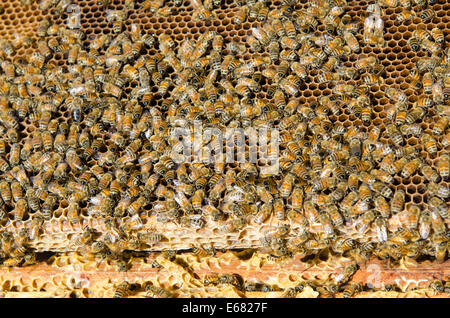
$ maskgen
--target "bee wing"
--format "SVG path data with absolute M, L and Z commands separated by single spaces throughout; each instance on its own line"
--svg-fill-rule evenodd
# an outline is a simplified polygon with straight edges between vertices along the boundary
M 387 241 L 387 233 L 386 226 L 384 225 L 380 226 L 377 226 L 376 229 L 378 240 L 379 242 L 383 242 Z

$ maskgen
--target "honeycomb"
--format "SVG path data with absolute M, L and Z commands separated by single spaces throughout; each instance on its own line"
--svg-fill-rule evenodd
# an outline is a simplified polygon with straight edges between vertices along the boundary
M 135 258 L 127 272 L 117 272 L 114 265 L 106 261 L 90 260 L 75 252 L 64 253 L 50 257 L 46 262 L 1 273 L 0 277 L 2 290 L 0 295 L 5 298 L 16 297 L 67 297 L 88 298 L 113 297 L 117 286 L 126 279 L 129 283 L 140 285 L 127 297 L 147 297 L 141 285 L 150 282 L 163 288 L 171 288 L 176 297 L 243 297 L 245 293 L 232 286 L 205 286 L 202 279 L 211 273 L 220 274 L 233 272 L 244 277 L 246 282 L 265 283 L 272 288 L 265 291 L 245 291 L 246 297 L 259 298 L 271 298 L 286 297 L 285 290 L 294 287 L 301 281 L 307 281 L 319 286 L 331 276 L 339 274 L 350 260 L 334 259 L 325 263 L 316 261 L 306 264 L 297 257 L 284 263 L 269 261 L 264 254 L 255 253 L 247 260 L 240 260 L 235 253 L 229 251 L 225 253 L 218 253 L 215 258 L 197 256 L 190 253 L 179 253 L 174 261 L 170 262 L 157 254 Z M 356 297 L 394 298 L 399 297 L 415 297 L 420 298 L 449 297 L 446 293 L 435 291 L 428 286 L 430 272 L 438 273 L 430 261 L 413 268 L 389 268 L 381 262 L 376 261 L 360 268 L 351 281 L 372 283 L 374 290 L 360 292 Z M 307 286 L 303 291 L 295 296 L 299 298 L 317 298 L 319 293 Z M 381 277 L 373 277 L 373 266 L 383 267 Z M 448 279 L 448 272 L 435 275 L 437 279 Z M 156 268 L 151 264 L 156 260 L 161 263 L 162 268 Z M 389 291 L 385 290 L 388 284 L 396 287 Z M 339 298 L 344 295 L 340 292 L 335 296 Z M 31 270 L 34 275 L 28 275 Z
M 400 23 L 396 18 L 404 10 L 400 7 L 384 7 L 382 16 L 384 23 L 384 46 L 363 45 L 362 29 L 355 34 L 361 46 L 361 52 L 344 55 L 339 58 L 342 66 L 354 68 L 360 55 L 377 57 L 384 70 L 384 83 L 371 85 L 369 91 L 372 110 L 369 126 L 345 107 L 339 115 L 328 116 L 331 121 L 342 125 L 346 128 L 356 127 L 363 133 L 368 133 L 375 127 L 385 130 L 388 119 L 388 110 L 392 103 L 386 95 L 385 88 L 394 87 L 405 93 L 410 104 L 417 103 L 424 89 L 416 90 L 410 86 L 413 80 L 411 73 L 420 59 L 425 58 L 430 54 L 421 49 L 416 52 L 407 44 L 417 27 L 430 31 L 436 27 L 443 31 L 446 44 L 450 41 L 448 13 L 450 6 L 445 0 L 437 0 L 428 6 L 437 14 L 425 24 L 419 16 Z M 132 24 L 139 24 L 146 34 L 152 34 L 156 37 L 163 32 L 171 36 L 178 49 L 186 38 L 196 39 L 210 30 L 223 36 L 224 46 L 233 41 L 246 44 L 246 52 L 235 57 L 246 62 L 250 61 L 257 55 L 267 57 L 269 53 L 254 54 L 246 42 L 254 27 L 261 27 L 265 22 L 247 20 L 240 25 L 233 22 L 240 6 L 234 0 L 223 0 L 219 7 L 212 10 L 213 18 L 204 22 L 193 18 L 196 1 L 184 1 L 178 8 L 173 1 L 165 1 L 164 7 L 173 10 L 169 16 L 153 14 L 143 7 L 145 1 L 136 1 L 136 5 L 128 11 L 127 19 L 123 23 L 124 31 L 132 32 Z M 155 196 L 139 215 L 142 222 L 142 231 L 155 231 L 164 235 L 163 239 L 156 244 L 143 246 L 133 249 L 148 252 L 167 250 L 191 250 L 193 246 L 212 246 L 217 249 L 231 249 L 262 248 L 261 233 L 267 233 L 280 223 L 274 215 L 261 225 L 251 223 L 239 232 L 224 232 L 212 222 L 207 222 L 203 228 L 196 229 L 173 222 L 159 223 L 153 209 L 159 201 Z M 99 237 L 108 232 L 108 225 L 105 219 L 90 216 L 88 203 L 80 203 L 79 222 L 73 223 L 68 220 L 69 199 L 61 199 L 51 218 L 44 221 L 39 239 L 29 241 L 28 246 L 37 252 L 69 253 L 74 251 L 73 241 L 87 228 L 93 229 Z M 54 269 L 57 265 L 51 264 L 56 279 L 53 287 L 39 285 L 36 281 L 24 283 L 24 287 L 17 287 L 7 272 L 1 279 L 6 298 L 9 294 L 34 293 L 37 297 L 49 295 L 55 296 L 108 297 L 114 295 L 114 289 L 124 276 L 118 271 L 116 280 L 106 282 L 101 273 L 103 269 L 87 269 L 81 264 L 80 270 L 91 278 L 99 287 L 83 287 L 83 280 L 77 282 L 68 274 Z M 23 7 L 20 0 L 2 2 L 0 33 L 0 39 L 14 40 L 17 34 L 26 35 L 38 42 L 36 31 L 40 22 L 46 19 L 58 25 L 64 25 L 70 16 L 70 12 L 64 11 L 59 16 L 55 7 L 42 11 L 37 1 Z M 111 0 L 107 8 L 100 6 L 97 1 L 81 1 L 72 1 L 81 11 L 81 29 L 86 35 L 82 43 L 87 48 L 100 34 L 113 35 L 112 23 L 107 21 L 106 10 L 123 10 L 126 1 Z M 174 271 L 182 273 L 180 277 L 164 277 L 161 272 L 151 271 L 160 286 L 172 286 L 182 280 L 188 290 L 180 291 L 179 296 L 200 296 L 229 297 L 242 296 L 242 292 L 229 286 L 210 288 L 178 266 Z M 418 171 L 406 179 L 396 174 L 390 187 L 393 192 L 405 190 L 405 210 L 414 204 L 424 210 L 430 210 L 427 193 L 428 180 Z M 295 98 L 301 105 L 316 102 L 320 97 L 333 95 L 334 83 L 322 83 L 318 69 L 308 71 L 308 79 L 299 86 L 300 95 Z M 429 279 L 423 277 L 424 269 L 412 269 L 395 275 L 407 281 L 410 274 L 413 281 L 419 282 L 412 294 L 405 294 L 408 288 L 399 292 L 373 292 L 371 296 L 393 297 L 397 296 L 424 297 L 433 294 L 428 288 Z M 448 153 L 448 147 L 440 146 L 435 154 L 430 155 L 418 137 L 405 138 L 406 145 L 416 147 L 421 158 L 437 170 L 439 157 Z M 33 232 L 33 217 L 35 212 L 30 211 L 22 222 L 12 218 L 2 224 L 3 229 L 17 237 L 24 228 Z M 347 1 L 346 12 L 352 19 L 364 17 L 368 6 L 377 1 Z M 21 148 L 40 126 L 27 116 L 19 125 Z M 355 222 L 347 222 L 342 230 L 356 240 L 366 241 L 376 236 L 375 232 L 361 234 L 354 230 Z M 441 113 L 434 110 L 419 123 L 424 132 L 433 135 L 433 128 Z M 63 104 L 52 116 L 60 123 L 73 123 L 72 112 Z M 66 54 L 56 53 L 45 63 L 70 68 Z M 10 57 L 16 61 L 31 56 L 36 49 L 34 44 L 28 47 L 21 48 Z M 442 271 L 439 279 L 448 280 L 448 255 L 441 265 L 429 265 L 433 273 Z M 213 258 L 208 262 L 217 262 L 217 272 L 237 272 L 242 265 L 222 265 L 220 255 L 217 260 Z M 402 223 L 402 213 L 389 218 L 388 231 L 395 232 Z M 291 282 L 297 282 L 299 269 L 294 269 L 295 258 L 280 266 L 287 274 L 291 268 L 295 277 Z M 137 282 L 143 279 L 139 274 L 143 269 L 137 265 L 138 271 L 133 265 L 126 274 Z M 139 84 L 135 81 L 129 81 L 124 88 L 124 98 L 128 98 Z M 157 96 L 158 86 L 152 86 L 152 91 L 155 95 L 150 107 L 162 107 L 163 98 Z M 284 289 L 296 285 L 277 277 L 270 282 Z M 140 56 L 153 56 L 159 51 L 156 46 L 151 48 L 144 47 Z M 270 85 L 267 80 L 256 97 L 266 99 Z M 201 268 L 193 256 L 182 254 L 193 269 Z M 295 2 L 295 9 L 306 10 L 311 2 L 303 0 Z M 284 292 L 274 291 L 269 293 L 253 294 L 258 297 L 280 297 Z M 269 10 L 283 7 L 282 1 L 270 1 L 268 5 Z M 129 215 L 117 221 L 119 228 L 133 220 Z M 362 264 L 356 275 L 362 273 L 359 282 L 368 283 Z M 111 143 L 111 133 L 100 136 L 106 146 Z M 320 23 L 314 35 L 320 36 L 325 32 L 325 26 Z M 70 263 L 71 256 L 62 253 L 58 261 Z M 346 84 L 361 85 L 361 76 L 355 80 L 346 80 Z M 167 75 L 175 82 L 177 75 L 173 70 Z M 390 139 L 382 134 L 379 140 L 389 144 Z M 438 183 L 448 189 L 448 179 Z M 45 38 L 62 40 L 57 34 Z M 113 172 L 112 166 L 106 164 L 105 171 Z M 67 287 L 66 279 L 78 287 Z M 257 281 L 266 281 L 265 277 L 257 275 Z M 16 266 L 13 271 L 21 273 L 22 268 Z M 444 137 L 443 133 L 437 140 L 441 144 Z M 87 165 L 94 165 L 96 160 L 90 160 Z M 444 221 L 448 229 L 449 221 L 447 216 Z M 232 53 L 224 48 L 223 55 Z M 275 177 L 277 184 L 281 183 L 281 178 Z M 14 208 L 7 206 L 6 211 L 11 212 Z M 316 279 L 307 275 L 301 279 Z M 317 269 L 321 273 L 329 273 L 323 269 Z M 79 126 L 87 127 L 84 120 Z M 11 149 L 12 144 L 8 142 L 7 149 Z M 81 260 L 89 265 L 90 260 Z M 168 267 L 175 265 L 165 262 Z M 144 269 L 152 266 L 145 264 Z

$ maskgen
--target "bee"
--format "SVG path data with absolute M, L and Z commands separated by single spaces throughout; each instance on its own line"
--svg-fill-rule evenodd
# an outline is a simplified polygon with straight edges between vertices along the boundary
M 161 241 L 164 240 L 164 236 L 161 234 L 157 232 L 152 230 L 153 231 L 144 232 L 140 232 L 137 234 L 138 238 L 139 241 L 143 243 L 151 246 L 157 244 Z
M 413 31 L 413 37 L 417 37 L 420 41 L 427 40 L 431 40 L 432 38 L 432 37 L 428 31 L 426 29 L 422 28 L 417 28 L 417 29 Z
M 439 280 L 434 280 L 430 283 L 429 287 L 438 293 L 443 293 L 444 291 L 444 284 Z
M 172 298 L 173 296 L 172 292 L 162 287 L 157 287 L 150 283 L 151 284 L 147 284 L 147 285 L 145 288 L 147 295 L 156 298 Z
M 407 21 L 412 19 L 417 16 L 416 15 L 415 11 L 406 9 L 403 9 L 397 16 L 397 20 L 398 22 L 402 22 Z
M 11 184 L 11 192 L 14 200 L 17 204 L 17 202 L 19 199 L 23 199 L 24 195 L 23 194 L 23 190 L 21 186 L 18 181 L 13 181 Z
M 340 212 L 339 211 L 336 205 L 332 204 L 326 207 L 326 212 L 330 217 L 331 222 L 333 226 L 337 228 L 338 227 L 342 225 L 344 221 L 344 219 Z
M 371 185 L 372 190 L 376 191 L 378 193 L 385 198 L 390 198 L 393 194 L 392 190 L 386 185 L 380 182 L 376 182 Z
M 366 211 L 368 212 L 364 212 L 364 214 L 356 220 L 355 224 L 358 231 L 358 232 L 363 233 L 367 230 L 370 225 L 375 219 L 376 218 L 374 212 L 372 211 Z M 359 204 L 357 203 L 355 206 L 356 206 Z
M 28 211 L 28 204 L 26 200 L 22 198 L 21 198 L 17 200 L 15 204 L 14 215 L 14 219 L 20 221 L 22 221 L 26 215 Z
M 251 51 L 257 53 L 262 51 L 262 47 L 260 42 L 259 42 L 257 38 L 256 39 L 253 35 L 249 35 L 246 40 L 250 47 Z
M 392 183 L 394 179 L 393 178 L 389 173 L 383 170 L 379 169 L 374 169 L 369 173 L 375 177 L 382 182 L 387 183 Z
M 447 154 L 443 154 L 439 156 L 437 165 L 438 167 L 439 174 L 442 178 L 443 180 L 447 180 L 449 176 L 449 170 L 450 160 L 450 156 Z
M 362 78 L 363 82 L 367 85 L 379 85 L 384 83 L 384 79 L 381 76 L 373 74 L 369 74 L 362 76 Z
M 120 98 L 122 94 L 122 88 L 109 82 L 106 82 L 103 87 L 105 92 L 106 93 L 113 96 L 117 98 Z
M 194 16 L 193 14 L 194 20 L 205 21 L 210 20 L 213 15 L 212 15 L 211 11 L 207 10 L 204 6 L 200 7 L 196 10 L 194 12 Z
M 233 23 L 236 24 L 241 24 L 246 21 L 248 12 L 249 10 L 248 6 L 241 6 L 234 16 Z
M 404 204 L 405 200 L 405 194 L 404 190 L 398 189 L 394 194 L 393 198 L 391 202 L 391 210 L 393 214 L 395 214 L 400 213 L 403 209 Z
M 357 283 L 351 283 L 344 289 L 343 293 L 343 297 L 346 298 L 350 298 L 356 294 L 356 293 L 361 292 L 362 288 L 361 284 Z
M 240 289 L 242 289 L 243 285 L 243 279 L 237 274 L 224 274 L 219 276 L 219 283 L 222 284 L 227 284 L 232 285 L 237 288 Z
M 319 75 L 318 79 L 320 83 L 326 83 L 331 81 L 336 80 L 336 78 L 335 73 L 327 72 L 326 72 Z
M 429 183 L 427 187 L 427 192 L 434 196 L 438 196 L 444 199 L 448 197 L 450 193 L 450 189 L 444 185 L 440 184 L 440 185 L 433 183 Z
M 285 30 L 287 37 L 291 38 L 295 38 L 297 33 L 294 25 L 292 21 L 288 19 L 284 19 L 283 21 L 282 19 L 282 24 Z
M 204 228 L 206 223 L 203 218 L 199 215 L 194 215 L 190 216 L 185 216 L 180 219 L 180 223 L 183 225 L 194 228 L 195 229 L 199 229 Z
M 40 37 L 45 37 L 50 26 L 50 22 L 46 19 L 44 19 L 38 24 L 37 31 L 37 35 Z
M 372 56 L 367 56 L 369 57 L 361 57 L 356 61 L 355 66 L 358 69 L 368 69 L 372 68 L 379 63 L 378 59 L 376 57 Z
M 220 282 L 219 276 L 220 277 L 217 273 L 213 273 L 215 274 L 206 275 L 204 279 L 203 278 L 203 283 L 207 286 L 214 285 L 218 285 Z
M 438 104 L 443 103 L 444 99 L 444 93 L 442 85 L 443 84 L 439 81 L 438 81 L 432 85 L 431 88 L 432 99 L 435 104 Z
M 286 32 L 281 21 L 278 19 L 274 19 L 271 21 L 271 25 L 273 29 L 278 36 L 280 38 L 286 35 Z
M 433 105 L 433 101 L 430 97 L 422 95 L 423 96 L 420 96 L 417 102 L 416 101 L 418 107 L 424 108 L 428 108 L 432 106 Z
M 19 164 L 20 160 L 20 145 L 17 143 L 15 143 L 11 145 L 9 156 L 9 162 L 12 167 L 13 167 Z
M 411 161 L 407 162 L 403 167 L 402 172 L 401 170 L 401 175 L 403 178 L 407 178 L 409 177 L 417 171 L 421 164 L 421 160 L 418 158 L 416 158 Z
M 7 40 L 3 40 L 1 41 L 0 42 L 0 49 L 5 55 L 10 56 L 14 54 L 14 49 L 11 43 Z
M 273 205 L 270 203 L 264 203 L 259 209 L 258 213 L 255 215 L 253 221 L 258 224 L 262 224 L 263 223 L 269 218 L 272 213 L 273 209 Z
M 192 207 L 197 211 L 201 211 L 202 209 L 202 204 L 205 197 L 205 193 L 204 190 L 200 189 L 196 191 L 195 192 L 192 197 Z
M 442 218 L 438 212 L 434 211 L 432 211 L 430 217 L 430 225 L 434 232 L 434 234 L 432 238 L 433 242 L 438 244 L 442 242 L 442 234 L 445 233 L 445 224 Z
M 403 146 L 404 142 L 403 137 L 399 130 L 392 124 L 388 124 L 387 126 L 386 124 L 386 133 L 390 138 L 390 139 L 393 143 L 395 145 L 398 147 L 399 147 Z
M 442 44 L 444 43 L 444 35 L 442 30 L 438 28 L 433 28 L 430 33 L 433 38 L 437 43 Z
M 266 46 L 269 45 L 270 39 L 262 28 L 258 27 L 253 27 L 252 30 L 252 34 L 259 42 L 262 46 Z
M 432 93 L 433 77 L 431 73 L 429 72 L 427 72 L 423 75 L 422 80 L 422 85 L 424 93 L 429 94 L 431 94 Z M 419 105 L 419 102 L 418 103 Z
M 426 179 L 428 180 L 436 183 L 440 181 L 440 177 L 438 173 L 430 166 L 425 164 L 422 164 L 421 167 L 421 172 Z
M 436 14 L 434 10 L 430 9 L 425 9 L 427 10 L 422 11 L 419 16 L 422 20 L 424 22 L 426 22 L 434 18 Z
M 262 5 L 258 12 L 257 20 L 260 22 L 265 22 L 267 18 L 269 11 L 269 10 L 266 6 Z
M 291 174 L 287 174 L 283 179 L 280 189 L 280 193 L 283 199 L 289 197 L 292 191 L 294 184 L 294 176 Z
M 400 103 L 398 108 L 397 106 L 397 111 L 395 115 L 395 125 L 400 126 L 401 126 L 405 123 L 406 119 L 407 113 L 406 105 L 401 104 Z M 402 128 L 401 130 L 402 126 L 400 129 L 400 130 L 403 134 Z
M 4 155 L 6 152 L 6 143 L 4 139 L 0 139 L 0 155 Z M 22 155 L 21 158 L 22 159 L 23 159 Z M 23 151 L 22 149 L 21 154 Z M 27 157 L 25 156 L 24 156 L 25 158 Z
M 337 94 L 338 95 L 346 95 L 350 96 L 354 90 L 355 87 L 353 85 L 347 84 L 338 84 L 333 87 L 333 93 Z
M 425 115 L 426 111 L 423 107 L 415 107 L 417 108 L 413 108 L 407 115 L 405 120 L 407 124 L 411 124 L 415 122 L 419 119 L 420 119 Z
M 114 298 L 123 298 L 127 297 L 130 293 L 132 288 L 131 284 L 127 282 L 123 282 L 118 285 L 117 286 L 114 293 Z
M 202 210 L 204 214 L 209 215 L 212 217 L 213 221 L 217 222 L 225 219 L 226 216 L 223 212 L 211 205 L 205 205 L 207 206 L 203 206 Z
M 274 213 L 277 218 L 277 219 L 281 220 L 281 221 L 285 219 L 286 216 L 284 204 L 282 199 L 280 198 L 279 198 L 274 201 L 274 206 L 273 204 L 274 209 Z
M 427 134 L 423 134 L 420 139 L 425 149 L 429 154 L 433 155 L 437 153 L 437 143 L 436 141 L 431 135 Z
M 416 67 L 419 72 L 424 72 L 428 70 L 431 71 L 435 69 L 438 65 L 440 60 L 437 58 L 432 58 L 425 58 L 421 59 L 416 62 Z M 428 37 L 428 38 L 424 40 L 431 41 L 430 38 L 431 37 L 424 29 L 423 31 Z
M 420 49 L 420 42 L 418 37 L 413 36 L 408 39 L 408 44 L 413 51 L 416 52 Z
M 421 214 L 420 208 L 416 205 L 411 205 L 408 209 L 406 214 L 405 215 L 404 219 L 405 219 L 404 223 L 406 228 L 410 230 L 416 230 L 419 223 L 419 219 Z
M 344 32 L 344 39 L 352 51 L 357 53 L 360 51 L 360 47 L 358 41 L 354 35 L 352 33 L 348 32 Z
M 10 167 L 7 161 L 6 161 L 0 157 L 0 171 L 5 172 L 7 172 L 8 171 Z
M 442 200 L 437 197 L 431 197 L 433 198 L 429 199 L 429 204 L 434 213 L 434 211 L 437 211 L 443 218 L 447 218 L 448 217 L 448 213 L 446 204 Z M 432 216 L 433 218 L 433 213 Z
M 377 217 L 374 222 L 374 227 L 376 231 L 377 235 L 377 238 L 380 243 L 386 242 L 388 238 L 387 233 L 386 222 L 384 218 Z

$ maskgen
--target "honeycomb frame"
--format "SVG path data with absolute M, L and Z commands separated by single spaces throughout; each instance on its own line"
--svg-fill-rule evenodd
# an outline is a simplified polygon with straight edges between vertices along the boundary
M 416 102 L 420 92 L 416 92 L 410 88 L 411 79 L 409 73 L 418 59 L 427 55 L 423 51 L 413 52 L 408 45 L 408 40 L 417 26 L 425 27 L 429 31 L 436 26 L 443 29 L 446 42 L 450 42 L 450 5 L 443 0 L 438 0 L 431 7 L 437 12 L 431 23 L 424 24 L 418 17 L 402 23 L 397 22 L 396 15 L 401 12 L 400 8 L 384 8 L 386 46 L 382 48 L 361 45 L 362 53 L 369 56 L 376 55 L 386 70 L 385 84 L 381 85 L 373 85 L 370 90 L 373 106 L 372 122 L 383 129 L 386 122 L 386 111 L 389 101 L 382 90 L 387 86 L 393 85 L 405 92 L 410 103 Z M 213 11 L 221 21 L 194 22 L 191 16 L 193 9 L 191 2 L 186 0 L 178 10 L 171 1 L 166 1 L 166 5 L 175 9 L 175 14 L 168 17 L 159 17 L 151 16 L 142 9 L 129 10 L 128 19 L 123 26 L 129 31 L 132 23 L 141 22 L 144 30 L 156 34 L 162 30 L 173 37 L 178 46 L 186 36 L 197 36 L 208 30 L 214 30 L 223 35 L 225 44 L 232 38 L 244 41 L 246 36 L 251 34 L 251 27 L 261 26 L 260 22 L 246 22 L 240 25 L 234 24 L 232 20 L 238 8 L 232 0 L 225 0 L 221 8 Z M 216 228 L 207 227 L 197 230 L 180 227 L 174 224 L 161 224 L 147 211 L 140 215 L 143 220 L 144 229 L 155 229 L 161 233 L 167 233 L 166 239 L 156 245 L 145 248 L 144 251 L 160 251 L 164 249 L 189 250 L 194 245 L 203 245 L 212 244 L 217 248 L 237 249 L 261 247 L 260 230 L 277 223 L 275 216 L 261 227 L 250 225 L 240 232 L 223 234 Z M 72 248 L 67 245 L 67 240 L 81 233 L 87 225 L 100 233 L 104 233 L 106 229 L 103 221 L 90 218 L 87 214 L 86 207 L 82 208 L 82 221 L 78 224 L 71 224 L 66 217 L 68 202 L 62 199 L 59 209 L 54 212 L 55 219 L 44 222 L 44 229 L 40 241 L 29 244 L 39 252 L 70 252 Z M 3 3 L 4 10 L 0 17 L 5 23 L 0 24 L 0 38 L 14 39 L 14 32 L 22 32 L 28 35 L 33 35 L 39 22 L 45 17 L 56 23 L 64 23 L 68 17 L 66 13 L 57 18 L 53 9 L 41 11 L 36 3 L 23 7 L 18 0 Z M 81 20 L 82 28 L 86 34 L 86 43 L 95 35 L 112 33 L 110 23 L 106 22 L 104 9 L 97 6 L 94 1 L 85 0 L 74 1 L 81 9 L 82 15 Z M 414 202 L 424 209 L 428 206 L 427 199 L 423 194 L 425 190 L 424 177 L 417 172 L 409 178 L 395 177 L 394 189 L 402 189 L 406 191 L 405 208 Z M 311 102 L 321 94 L 328 95 L 332 93 L 332 84 L 318 83 L 318 74 L 313 71 L 311 75 L 311 81 L 300 88 L 304 90 L 299 98 L 300 102 Z M 374 126 L 365 126 L 361 120 L 352 115 L 347 110 L 341 115 L 329 118 L 342 123 L 345 127 L 358 126 L 364 133 Z M 406 139 L 407 145 L 419 147 L 421 155 L 425 157 L 427 162 L 436 168 L 436 158 L 447 150 L 443 147 L 435 156 L 430 156 L 415 136 Z M 375 1 L 362 1 L 350 0 L 348 4 L 350 17 L 361 16 L 367 6 Z M 30 228 L 32 222 L 26 221 L 22 224 L 12 221 L 7 230 L 17 233 L 24 227 Z M 436 120 L 437 116 L 426 119 L 421 125 L 424 131 L 431 134 L 431 124 Z M 49 62 L 61 66 L 65 65 L 65 57 L 60 54 L 56 54 Z M 36 128 L 27 118 L 23 126 L 25 133 L 30 136 Z M 353 66 L 356 61 L 356 53 L 342 59 L 344 66 Z M 60 122 L 70 120 L 70 112 L 63 108 L 59 110 Z M 17 58 L 32 54 L 32 48 L 17 51 Z M 123 7 L 122 1 L 113 0 L 109 9 L 119 9 Z M 252 58 L 253 54 L 247 53 L 239 57 L 246 61 Z M 390 225 L 393 230 L 398 226 L 395 216 Z M 448 270 L 448 260 L 437 268 Z M 125 92 L 129 94 L 134 85 L 131 81 Z M 281 1 L 274 1 L 273 7 L 281 5 Z M 308 1 L 302 0 L 300 7 L 304 7 Z M 155 49 L 149 49 L 147 54 L 154 53 Z M 160 100 L 156 100 L 153 105 L 160 105 Z M 450 224 L 450 220 L 446 219 L 447 229 Z M 356 38 L 361 41 L 362 37 L 359 33 Z M 348 224 L 348 231 L 351 231 L 352 224 Z M 111 136 L 104 136 L 105 142 Z M 449 182 L 442 183 L 449 188 Z M 379 139 L 388 142 L 385 137 Z M 267 91 L 267 84 L 262 90 Z M 319 27 L 320 32 L 325 31 Z

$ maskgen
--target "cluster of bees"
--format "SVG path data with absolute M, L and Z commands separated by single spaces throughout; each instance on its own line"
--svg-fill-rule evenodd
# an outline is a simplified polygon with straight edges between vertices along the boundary
M 350 298 L 365 290 L 364 284 L 358 283 L 351 283 L 347 284 L 343 287 L 335 284 L 320 285 L 309 282 L 302 282 L 293 287 L 283 289 L 266 283 L 246 281 L 243 284 L 242 277 L 236 274 L 223 274 L 223 275 L 205 278 L 208 282 L 211 278 L 215 281 L 204 285 L 208 286 L 229 285 L 237 289 L 240 293 L 253 292 L 282 292 L 280 298 L 294 298 L 307 287 L 318 293 L 320 298 L 333 298 L 338 293 L 342 293 L 342 298 Z M 156 298 L 173 298 L 177 295 L 168 288 L 157 286 L 150 282 L 142 284 L 133 284 L 126 282 L 122 282 L 115 287 L 114 298 L 123 298 L 132 296 L 142 291 L 145 291 L 145 297 Z M 444 283 L 438 279 L 430 283 L 429 288 L 438 293 L 450 293 L 449 281 Z M 400 290 L 396 286 L 387 284 L 382 290 L 387 292 Z
M 413 104 L 401 89 L 384 85 L 385 69 L 376 56 L 360 54 L 362 45 L 383 45 L 383 8 L 401 5 L 407 10 L 416 5 L 421 7 L 420 16 L 425 23 L 435 16 L 425 1 L 383 1 L 368 6 L 366 19 L 362 22 L 346 13 L 346 0 L 312 0 L 303 11 L 294 0 L 284 0 L 279 7 L 269 10 L 270 4 L 266 0 L 242 2 L 233 22 L 258 21 L 242 44 L 213 31 L 204 32 L 197 39 L 185 38 L 179 45 L 167 34 L 154 35 L 144 32 L 137 23 L 124 30 L 126 11 L 110 10 L 104 13 L 113 30 L 112 34 L 100 34 L 86 44 L 83 30 L 41 21 L 36 31 L 37 41 L 18 36 L 14 41 L 0 40 L 0 173 L 1 258 L 6 266 L 30 265 L 36 260 L 30 243 L 43 235 L 43 223 L 51 220 L 63 201 L 68 203 L 64 213 L 71 224 L 80 224 L 85 215 L 103 220 L 108 230 L 101 234 L 88 227 L 70 241 L 70 248 L 118 261 L 120 269 L 127 269 L 125 251 L 147 249 L 167 238 L 156 230 L 144 231 L 142 217 L 148 209 L 160 224 L 171 222 L 194 229 L 217 226 L 223 233 L 238 232 L 250 225 L 260 226 L 270 221 L 272 226 L 261 234 L 261 245 L 275 260 L 290 257 L 296 253 L 315 254 L 324 250 L 354 258 L 356 263 L 366 262 L 372 254 L 383 259 L 418 258 L 424 255 L 443 263 L 448 253 L 449 156 L 447 150 L 450 143 L 448 102 L 450 95 L 450 52 L 441 30 L 417 28 L 408 43 L 413 51 L 423 50 L 428 55 L 415 63 L 410 83 L 419 97 Z M 277 128 L 280 132 L 280 172 L 276 175 L 261 175 L 259 166 L 250 162 L 234 165 L 218 162 L 175 163 L 172 153 L 183 146 L 173 132 L 179 126 L 193 131 L 196 120 L 211 128 Z M 407 202 L 408 193 L 392 186 L 396 180 L 408 180 L 419 173 L 425 182 L 424 203 Z M 371 87 L 379 85 L 389 101 L 384 124 L 372 126 L 374 115 Z M 302 103 L 299 98 L 306 84 L 314 80 L 331 88 L 331 92 Z M 220 1 L 192 1 L 198 20 L 210 20 Z M 336 120 L 343 112 L 360 119 L 361 125 L 347 127 Z M 141 7 L 163 15 L 164 1 L 144 1 Z M 28 57 L 17 57 L 15 52 L 23 46 L 35 46 L 36 51 Z M 68 1 L 42 1 L 41 6 L 67 8 Z M 58 66 L 47 62 L 57 54 L 63 55 L 67 66 Z M 11 223 L 28 225 L 16 234 L 8 230 Z M 351 53 L 359 56 L 352 67 L 343 60 Z M 425 130 L 420 122 L 433 117 L 431 128 Z M 420 145 L 407 145 L 411 136 L 420 139 Z M 199 146 L 217 148 L 217 139 Z M 58 111 L 69 113 L 69 119 L 59 119 Z M 24 123 L 32 127 L 28 134 L 21 131 Z M 125 8 L 135 8 L 135 2 L 127 0 Z M 400 220 L 400 226 L 391 226 L 394 217 Z M 249 59 L 241 58 L 248 50 L 253 56 Z
M 436 15 L 435 11 L 430 7 L 437 2 L 434 0 L 416 0 L 412 1 L 406 0 L 382 0 L 384 1 L 379 1 L 380 5 L 387 7 L 394 7 L 401 6 L 402 10 L 397 16 L 397 21 L 402 22 L 410 20 L 418 17 L 424 22 L 428 22 L 432 20 Z
M 296 284 L 289 287 L 281 287 L 277 285 L 245 278 L 236 273 L 213 273 L 204 275 L 202 281 L 203 288 L 208 289 L 215 288 L 219 290 L 225 288 L 230 287 L 235 291 L 237 295 L 244 295 L 252 297 L 254 292 L 265 293 L 275 292 L 280 298 L 294 298 L 308 287 L 312 291 L 316 292 L 320 298 L 330 298 L 334 297 L 338 294 L 345 298 L 349 298 L 363 291 L 401 292 L 402 288 L 395 283 L 391 284 L 383 283 L 382 287 L 376 288 L 373 285 L 352 281 L 353 275 L 358 271 L 358 266 L 354 264 L 350 264 L 333 273 L 328 279 L 321 279 L 317 278 L 307 281 L 303 280 Z M 155 286 L 153 282 L 133 283 L 125 281 L 115 285 L 115 290 L 114 297 L 118 298 L 134 296 L 138 294 L 146 297 L 159 298 L 167 298 L 178 297 L 180 293 L 184 293 L 187 291 L 181 291 L 173 286 Z M 426 287 L 436 293 L 450 293 L 450 281 L 434 279 Z M 162 256 L 172 263 L 184 264 L 177 259 L 177 253 L 173 251 L 164 251 Z M 237 253 L 239 254 L 253 252 L 250 250 L 244 250 Z M 165 268 L 158 263 L 159 270 Z M 192 269 L 185 268 L 189 273 Z M 195 253 L 199 256 L 204 253 Z M 189 266 L 187 263 L 182 266 Z

